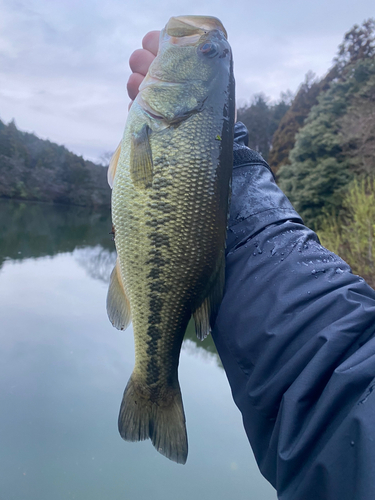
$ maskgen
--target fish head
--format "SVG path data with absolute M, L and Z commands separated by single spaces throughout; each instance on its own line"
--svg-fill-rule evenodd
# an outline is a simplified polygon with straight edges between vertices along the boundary
M 227 33 L 221 22 L 217 18 L 204 16 L 180 16 L 171 18 L 161 32 L 160 37 L 158 54 L 150 66 L 148 73 L 139 88 L 139 93 L 136 100 L 152 118 L 163 120 L 169 124 L 177 123 L 195 113 L 202 111 L 207 104 L 208 97 L 212 95 L 213 89 L 224 93 L 228 91 L 228 83 L 233 77 L 233 66 L 231 49 L 227 39 Z

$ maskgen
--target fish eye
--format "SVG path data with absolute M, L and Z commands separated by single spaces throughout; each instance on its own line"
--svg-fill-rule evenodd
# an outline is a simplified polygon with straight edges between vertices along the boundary
M 200 52 L 206 55 L 214 55 L 217 51 L 216 45 L 213 43 L 209 42 L 205 42 L 200 46 L 199 50 L 202 51 Z

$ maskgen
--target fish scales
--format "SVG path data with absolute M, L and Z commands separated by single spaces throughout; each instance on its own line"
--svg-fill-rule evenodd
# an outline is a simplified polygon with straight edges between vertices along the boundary
M 159 376 L 152 381 L 156 384 L 160 376 L 168 374 L 177 369 L 178 359 L 171 354 L 171 336 L 158 337 L 157 332 L 161 330 L 174 332 L 178 348 L 191 312 L 187 308 L 188 300 L 203 291 L 204 285 L 202 275 L 207 267 L 207 279 L 211 272 L 210 264 L 218 250 L 217 240 L 219 235 L 215 231 L 214 218 L 220 207 L 221 200 L 212 196 L 215 191 L 216 172 L 212 163 L 212 135 L 211 130 L 215 130 L 209 116 L 206 121 L 197 116 L 163 138 L 151 138 L 151 147 L 157 159 L 158 154 L 175 159 L 175 166 L 166 161 L 154 165 L 154 180 L 150 192 L 135 192 L 128 169 L 118 176 L 113 194 L 114 204 L 114 224 L 116 232 L 116 245 L 119 254 L 135 256 L 131 259 L 121 261 L 121 272 L 125 280 L 132 309 L 133 329 L 149 333 L 144 336 L 136 337 L 136 371 L 150 377 L 149 366 L 159 367 Z M 116 204 L 127 207 L 128 214 L 116 209 Z M 132 221 L 131 226 L 121 224 L 121 217 Z M 196 137 L 196 144 L 187 141 L 187 137 Z M 202 146 L 202 137 L 206 139 L 206 146 Z M 130 237 L 134 232 L 138 234 L 138 238 Z M 191 274 L 190 269 L 202 269 Z M 120 157 L 125 164 L 129 159 Z M 161 290 L 155 294 L 155 287 Z M 174 331 L 176 327 L 184 331 Z
M 142 100 L 133 104 L 125 130 L 115 176 L 112 197 L 112 213 L 118 262 L 113 273 L 108 298 L 110 318 L 117 327 L 125 327 L 130 315 L 128 311 L 120 325 L 110 312 L 113 290 L 122 289 L 124 297 L 119 308 L 130 309 L 135 341 L 135 367 L 125 391 L 119 418 L 120 433 L 127 440 L 151 439 L 157 450 L 179 463 L 185 463 L 187 454 L 187 441 L 183 408 L 177 373 L 181 346 L 188 321 L 193 313 L 197 327 L 197 333 L 202 336 L 208 333 L 210 314 L 214 313 L 221 299 L 224 277 L 224 256 L 233 134 L 233 104 L 224 90 L 217 106 L 215 94 L 205 97 L 205 106 L 174 123 L 172 118 L 167 126 L 159 127 L 160 121 L 155 123 L 149 109 L 145 110 Z M 189 83 L 188 92 L 181 92 L 188 100 L 187 109 L 194 100 L 190 95 L 192 87 Z M 230 65 L 226 91 L 234 83 Z M 152 176 L 147 171 L 147 157 L 152 156 Z M 165 98 L 168 86 L 156 93 L 160 99 Z M 168 99 L 168 105 L 177 94 L 173 90 Z M 135 173 L 133 164 L 140 165 L 139 171 Z

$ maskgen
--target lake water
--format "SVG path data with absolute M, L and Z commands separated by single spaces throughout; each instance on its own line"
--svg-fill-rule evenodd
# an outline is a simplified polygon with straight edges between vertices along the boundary
M 134 357 L 132 327 L 124 332 L 113 329 L 107 317 L 105 307 L 108 279 L 115 260 L 114 245 L 110 238 L 111 223 L 108 211 L 94 212 L 83 208 L 0 201 L 0 500 L 170 500 L 276 500 L 275 491 L 259 473 L 242 426 L 241 416 L 232 399 L 228 383 L 211 339 L 199 342 L 189 327 L 181 355 L 179 375 L 183 395 L 189 441 L 189 457 L 186 465 L 177 465 L 156 452 L 150 441 L 131 443 L 122 440 L 117 429 L 117 417 L 124 388 L 133 369 Z

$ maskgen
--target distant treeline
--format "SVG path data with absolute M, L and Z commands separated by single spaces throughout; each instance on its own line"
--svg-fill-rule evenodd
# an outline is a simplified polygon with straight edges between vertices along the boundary
M 269 100 L 263 93 L 257 94 L 253 97 L 251 104 L 238 108 L 237 113 L 238 120 L 244 123 L 248 129 L 249 133 L 249 147 L 262 154 L 265 160 L 269 160 L 270 153 L 272 156 L 272 149 L 273 139 L 282 119 L 289 109 L 293 100 L 293 95 L 291 90 L 281 94 L 279 102 L 270 104 Z
M 60 146 L 47 140 L 41 140 L 33 134 L 19 131 L 13 121 L 6 125 L 0 119 L 0 197 L 87 206 L 95 206 L 110 205 L 110 189 L 106 180 L 106 169 L 68 151 L 64 146 Z

